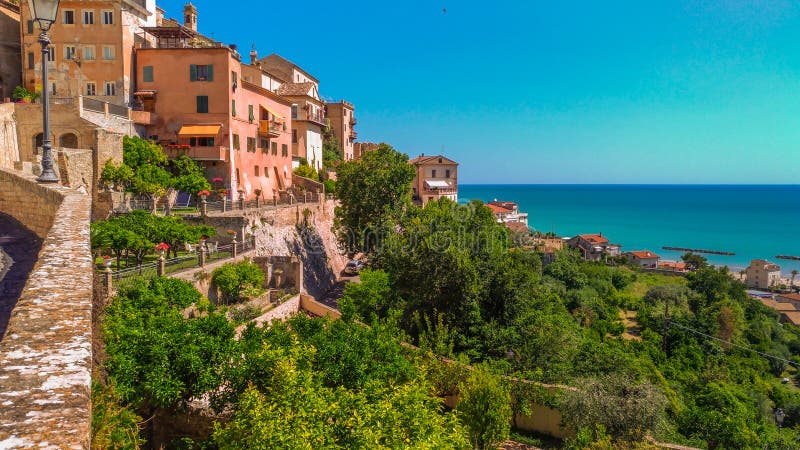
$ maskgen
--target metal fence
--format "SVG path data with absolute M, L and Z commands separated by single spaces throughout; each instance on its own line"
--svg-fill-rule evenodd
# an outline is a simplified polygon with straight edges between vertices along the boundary
M 83 99 L 83 109 L 103 113 L 105 112 L 104 105 L 105 102 L 93 98 L 85 97 Z
M 129 285 L 138 279 L 148 279 L 158 275 L 158 261 L 116 271 L 112 271 L 111 276 L 113 284 L 116 288 Z M 196 251 L 187 255 L 165 260 L 164 269 L 164 273 L 167 274 L 198 267 L 200 266 L 200 258 Z M 215 244 L 207 244 L 206 263 L 233 258 L 233 244 L 218 246 Z M 255 248 L 255 240 L 251 237 L 236 245 L 237 255 L 242 255 L 247 253 Z
M 267 210 L 301 204 L 308 204 L 317 203 L 324 194 L 307 192 L 299 195 L 289 196 L 283 195 L 278 201 L 272 200 L 254 200 L 236 201 L 215 199 L 206 201 L 206 213 L 215 214 L 239 211 Z M 201 214 L 202 202 L 198 199 L 193 198 L 186 204 L 174 204 L 171 212 L 176 215 L 197 215 Z M 145 197 L 135 197 L 128 200 L 128 206 L 134 210 L 152 211 L 152 200 Z M 166 203 L 162 198 L 156 205 L 156 213 L 166 213 Z

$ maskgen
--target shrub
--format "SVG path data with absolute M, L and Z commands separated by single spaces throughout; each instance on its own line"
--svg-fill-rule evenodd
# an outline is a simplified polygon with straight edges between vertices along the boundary
M 195 289 L 191 283 L 180 279 L 167 277 L 153 277 L 150 282 L 150 290 L 155 294 L 164 296 L 169 302 L 172 307 L 185 308 L 194 303 L 199 303 L 203 297 L 201 293 Z
M 478 366 L 465 383 L 460 383 L 461 398 L 456 408 L 457 415 L 469 430 L 470 440 L 474 449 L 489 449 L 506 440 L 509 436 L 511 416 L 512 416 L 510 394 L 508 388 L 502 385 L 499 377 L 492 374 L 485 368 Z
M 265 280 L 265 276 L 262 270 L 256 264 L 246 261 L 238 263 L 228 263 L 216 269 L 212 274 L 212 281 L 220 290 L 227 300 L 238 301 L 241 299 L 243 291 L 252 287 L 260 288 L 263 284 Z

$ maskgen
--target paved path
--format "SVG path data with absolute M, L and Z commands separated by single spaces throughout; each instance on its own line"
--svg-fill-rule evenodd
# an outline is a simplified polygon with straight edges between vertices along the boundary
M 24 287 L 30 273 L 36 263 L 42 242 L 36 235 L 25 228 L 13 218 L 0 212 L 0 250 L 2 262 L 0 262 L 0 339 L 4 334 L 12 311 Z
M 324 296 L 317 300 L 325 305 L 338 310 L 338 300 L 342 297 L 345 286 L 348 282 L 360 282 L 359 276 L 341 276 L 333 286 L 328 290 Z

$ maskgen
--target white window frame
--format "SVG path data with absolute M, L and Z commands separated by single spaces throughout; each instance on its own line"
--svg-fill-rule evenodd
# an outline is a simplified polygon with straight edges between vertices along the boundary
M 83 61 L 92 61 L 96 60 L 96 57 L 95 46 L 91 45 L 85 45 L 87 46 L 83 46 L 82 50 L 83 54 Z M 90 58 L 88 53 L 87 55 L 87 50 L 88 50 L 91 49 L 91 56 Z
M 73 26 L 74 26 L 76 22 L 76 18 L 75 15 L 76 11 L 73 9 L 66 9 L 62 10 L 62 25 Z M 66 13 L 71 11 L 72 15 L 72 22 L 67 24 L 66 19 Z
M 82 22 L 80 22 L 84 25 L 94 25 L 94 10 L 92 9 L 83 9 L 82 12 Z M 87 22 L 87 18 L 90 19 L 90 22 Z
M 92 81 L 87 81 L 85 87 L 85 92 L 87 96 L 96 96 L 96 83 Z
M 48 45 L 48 50 L 47 59 L 46 57 L 47 62 L 55 62 L 56 55 L 56 51 L 55 46 L 51 45 L 49 47 Z
M 64 45 L 64 59 L 67 60 L 74 60 L 77 56 L 77 47 L 76 45 L 68 44 L 69 45 Z
M 114 11 L 112 10 L 101 10 L 101 24 L 104 25 L 113 25 L 114 23 Z M 107 22 L 106 18 L 110 18 L 110 21 Z
M 104 84 L 104 95 L 107 96 L 115 96 L 116 94 L 116 86 L 115 82 L 111 81 L 106 81 Z
M 113 61 L 115 58 L 115 47 L 113 46 L 103 46 L 102 48 L 103 56 L 103 60 L 106 61 Z M 110 51 L 110 58 L 107 57 L 107 51 Z

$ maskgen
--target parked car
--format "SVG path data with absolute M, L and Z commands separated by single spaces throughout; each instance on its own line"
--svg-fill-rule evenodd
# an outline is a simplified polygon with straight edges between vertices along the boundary
M 350 260 L 346 265 L 343 272 L 347 275 L 357 275 L 364 267 L 364 263 L 358 260 Z

